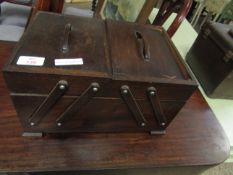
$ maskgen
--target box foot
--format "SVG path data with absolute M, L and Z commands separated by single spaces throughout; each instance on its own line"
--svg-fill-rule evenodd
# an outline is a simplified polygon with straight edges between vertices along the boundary
M 42 133 L 33 133 L 29 132 L 25 132 L 21 135 L 24 137 L 42 137 L 45 135 Z
M 153 135 L 160 135 L 158 134 L 162 135 L 160 134 L 166 134 L 166 131 L 164 130 L 160 130 L 162 131 L 150 131 L 150 134 Z

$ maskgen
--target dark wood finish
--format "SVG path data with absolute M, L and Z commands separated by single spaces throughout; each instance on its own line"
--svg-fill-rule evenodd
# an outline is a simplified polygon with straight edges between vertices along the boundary
M 74 115 L 78 113 L 83 107 L 87 105 L 98 92 L 100 87 L 99 84 L 94 82 L 78 97 L 71 103 L 57 119 L 56 121 L 58 126 L 62 126 L 65 121 L 68 121 L 68 119 L 74 117 Z
M 116 98 L 102 98 L 98 97 L 94 98 L 85 106 L 84 106 L 68 120 L 66 120 L 62 126 L 57 126 L 57 120 L 61 113 L 63 113 L 72 103 L 77 97 L 65 97 L 60 100 L 50 111 L 43 119 L 38 126 L 31 127 L 28 119 L 32 113 L 36 110 L 39 105 L 44 101 L 45 97 L 34 96 L 29 94 L 28 96 L 22 95 L 16 94 L 18 95 L 12 95 L 13 100 L 19 116 L 24 128 L 25 132 L 42 132 L 46 133 L 63 132 L 130 132 L 146 132 L 155 131 L 163 129 L 158 126 L 157 121 L 155 117 L 148 101 L 144 100 L 137 100 L 138 105 L 139 104 L 142 111 L 147 122 L 147 126 L 142 126 L 137 123 L 127 106 L 122 99 Z M 175 104 L 174 101 L 162 101 L 161 105 L 168 120 L 168 125 L 184 104 L 185 102 L 177 100 Z
M 172 13 L 177 13 L 177 15 L 176 17 L 169 28 L 168 28 L 167 32 L 170 37 L 172 37 L 188 13 L 192 5 L 192 1 L 194 0 L 163 0 L 162 4 L 156 17 L 153 22 L 153 25 L 157 25 L 162 26 Z
M 33 126 L 38 124 L 41 120 L 48 112 L 57 102 L 64 94 L 68 88 L 68 83 L 66 81 L 62 80 L 61 79 L 51 91 L 46 98 L 35 111 L 34 111 L 32 115 L 29 119 L 29 124 Z
M 164 114 L 163 109 L 161 105 L 160 100 L 158 96 L 157 90 L 153 87 L 149 87 L 148 90 L 147 96 L 148 96 L 150 102 L 154 113 L 158 123 L 161 127 L 165 127 L 167 123 L 167 120 Z
M 146 23 L 151 12 L 156 4 L 157 4 L 158 0 L 145 0 L 145 3 L 142 8 L 135 22 L 142 24 L 145 24 Z M 98 0 L 98 1 L 95 11 L 94 16 L 98 18 L 101 18 L 100 12 L 103 7 L 105 0 Z
M 224 161 L 229 155 L 230 147 L 226 135 L 217 120 L 199 91 L 196 92 L 180 112 L 172 124 L 168 127 L 166 135 L 158 136 L 152 136 L 145 133 L 129 133 L 115 134 L 111 133 L 93 134 L 54 135 L 50 135 L 40 138 L 26 138 L 21 136 L 23 130 L 20 124 L 3 79 L 2 74 L 0 74 L 0 141 L 0 170 L 7 172 L 17 171 L 18 172 L 49 171 L 76 170 L 93 170 L 106 169 L 129 168 L 141 168 L 156 167 L 179 166 L 202 165 L 209 165 L 218 164 Z M 7 42 L 0 42 L 0 70 L 9 57 L 15 44 Z
M 50 12 L 61 13 L 63 8 L 64 2 L 64 0 L 37 0 L 37 2 L 36 6 L 37 10 L 42 11 L 46 11 Z
M 179 165 L 193 165 L 214 164 L 222 162 L 227 156 L 229 152 L 229 146 L 226 137 L 218 123 L 200 93 L 196 92 L 179 114 L 177 118 L 169 128 L 166 135 L 158 137 L 152 137 L 145 134 L 87 134 L 64 136 L 59 139 L 52 136 L 48 136 L 44 138 L 25 138 L 21 137 L 22 129 L 17 119 L 16 114 L 9 97 L 1 74 L 0 93 L 1 108 L 0 125 L 2 132 L 0 133 L 2 149 L 1 148 L 0 160 L 5 163 L 0 164 L 1 171 L 37 171 L 58 170 L 101 169 L 105 168 L 130 167 L 164 166 Z M 1 68 L 8 57 L 15 43 L 3 42 L 0 48 L 0 58 Z M 132 143 L 135 150 L 129 152 L 124 150 L 124 157 L 121 153 L 121 149 L 132 150 Z M 46 150 L 46 159 L 41 152 L 44 147 Z M 91 153 L 85 155 L 85 158 L 81 159 L 81 153 Z M 72 160 L 66 152 L 72 151 Z M 7 143 L 11 143 L 15 147 L 9 147 Z M 144 156 L 146 152 L 150 152 L 150 156 Z M 125 159 L 125 153 L 128 153 L 128 159 Z M 102 150 L 106 150 L 109 154 L 105 154 Z M 112 157 L 111 161 L 107 161 L 108 157 Z M 69 149 L 62 149 L 65 145 Z M 93 157 L 97 152 L 99 156 Z M 93 145 L 95 149 L 90 151 Z M 173 151 L 169 150 L 171 145 Z M 115 154 L 118 158 L 114 160 Z M 29 156 L 22 156 L 21 155 L 31 155 Z M 118 161 L 122 159 L 126 161 Z M 67 165 L 66 160 L 69 162 Z M 16 158 L 20 156 L 20 159 Z M 14 151 L 16 149 L 19 151 Z
M 173 79 L 175 83 L 177 80 L 186 80 L 190 78 L 185 68 L 180 61 L 181 59 L 175 48 L 168 37 L 165 32 L 161 27 L 147 26 L 140 25 L 133 23 L 121 23 L 113 21 L 107 21 L 108 34 L 111 45 L 111 56 L 113 68 L 113 72 L 117 79 L 130 79 L 130 77 L 138 77 L 142 80 L 146 78 L 157 78 L 169 80 L 169 81 Z M 146 52 L 148 52 L 150 56 L 149 60 L 145 59 L 139 52 L 138 41 L 137 35 L 134 33 L 139 33 L 145 42 L 147 46 Z
M 121 88 L 121 94 L 130 111 L 133 115 L 135 117 L 135 121 L 136 120 L 138 125 L 144 127 L 146 124 L 147 123 L 139 106 L 130 89 L 127 85 L 123 85 Z
M 68 16 L 48 13 L 39 13 L 34 22 L 26 32 L 4 70 L 5 79 L 10 90 L 13 101 L 21 121 L 26 132 L 43 132 L 47 133 L 62 132 L 107 132 L 160 131 L 165 129 L 172 121 L 178 112 L 197 87 L 196 83 L 189 75 L 181 61 L 180 57 L 176 51 L 169 38 L 161 27 L 145 26 L 133 23 L 119 22 Z M 61 80 L 65 80 L 70 85 L 65 94 L 56 103 L 52 103 L 50 110 L 43 106 L 49 98 L 49 95 L 56 84 Z M 24 66 L 18 66 L 16 63 L 20 55 L 42 56 L 46 58 L 45 63 L 42 67 Z M 157 115 L 152 108 L 147 95 L 148 88 L 152 86 L 157 89 L 157 95 L 153 97 L 155 103 L 160 105 L 153 105 L 153 107 L 159 107 L 160 115 L 162 108 L 167 121 L 162 128 L 155 115 Z M 54 60 L 57 58 L 78 58 L 83 58 L 84 65 L 68 66 L 54 66 Z M 39 124 L 36 125 L 28 119 L 35 115 L 38 118 L 43 118 Z M 142 48 L 148 52 L 143 57 L 138 51 L 138 42 L 142 43 Z M 122 90 L 127 85 L 130 96 L 121 94 Z M 44 32 L 44 26 L 47 26 L 49 32 Z M 33 114 L 38 112 L 44 114 L 44 116 Z M 92 87 L 93 84 L 98 84 L 98 87 Z M 137 37 L 142 38 L 139 42 Z M 93 90 L 97 88 L 98 92 Z
M 141 24 L 145 24 L 148 20 L 148 18 L 151 12 L 158 2 L 158 0 L 146 0 L 146 2 L 142 8 L 141 11 L 138 16 L 136 22 Z
M 233 36 L 229 35 L 229 31 L 233 28 L 229 25 L 223 24 L 218 23 L 208 22 L 202 29 L 193 45 L 187 55 L 186 60 L 201 84 L 205 92 L 209 97 L 216 98 L 233 99 Z

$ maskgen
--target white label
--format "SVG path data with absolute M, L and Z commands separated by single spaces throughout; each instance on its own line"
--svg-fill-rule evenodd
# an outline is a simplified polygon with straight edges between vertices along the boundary
M 22 65 L 35 66 L 43 66 L 45 58 L 46 57 L 42 57 L 26 56 L 20 56 L 16 64 L 18 65 Z
M 81 58 L 69 58 L 71 59 L 68 58 L 66 59 L 55 59 L 55 66 L 60 66 L 75 65 L 83 65 L 83 59 Z

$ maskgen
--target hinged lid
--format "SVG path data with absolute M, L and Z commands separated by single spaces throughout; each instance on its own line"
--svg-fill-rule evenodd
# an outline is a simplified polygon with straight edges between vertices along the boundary
M 135 98 L 141 98 L 144 94 L 148 86 L 160 85 L 160 93 L 165 92 L 164 96 L 166 99 L 166 88 L 182 87 L 189 86 L 196 86 L 196 84 L 189 75 L 183 64 L 181 58 L 167 35 L 161 27 L 149 26 L 123 22 L 109 21 L 79 17 L 40 12 L 38 13 L 33 22 L 27 30 L 18 44 L 16 49 L 4 70 L 9 89 L 14 93 L 33 93 L 48 94 L 58 81 L 65 80 L 69 83 L 69 87 L 66 93 L 68 95 L 80 95 L 92 82 L 98 82 L 101 88 L 97 96 L 106 97 L 118 97 L 122 83 L 131 84 L 133 90 L 135 94 Z M 43 60 L 39 60 L 39 66 L 17 64 L 21 56 L 38 57 Z M 73 65 L 71 59 L 81 59 L 78 64 Z M 170 99 L 176 99 L 179 93 L 175 93 L 175 98 L 169 94 Z M 141 91 L 141 87 L 144 82 L 145 89 Z
M 17 65 L 17 62 L 20 56 L 44 57 L 45 59 L 43 66 L 26 66 L 20 65 L 25 71 L 36 72 L 44 69 L 48 70 L 48 73 L 52 73 L 56 72 L 56 69 L 63 70 L 72 73 L 75 69 L 79 75 L 88 76 L 90 72 L 100 77 L 107 77 L 110 73 L 110 69 L 108 55 L 105 47 L 107 46 L 104 21 L 96 19 L 95 20 L 87 18 L 60 15 L 51 13 L 39 12 L 33 22 L 27 30 L 19 43 L 11 64 L 12 65 Z M 72 64 L 66 65 L 70 59 L 77 59 L 77 58 L 81 60 L 80 64 Z M 60 59 L 67 59 L 62 62 Z M 56 66 L 55 61 L 59 61 Z
M 187 79 L 187 75 L 183 69 L 182 70 L 183 66 L 179 65 L 180 60 L 179 56 L 176 51 L 168 37 L 165 33 L 162 28 L 146 25 L 143 26 L 135 23 L 121 23 L 114 21 L 107 21 L 107 27 L 108 31 L 109 43 L 111 46 L 111 54 L 110 54 L 112 61 L 113 75 L 115 79 L 126 80 L 134 80 L 144 81 L 142 80 L 152 81 L 153 78 L 170 79 L 181 79 L 179 80 Z

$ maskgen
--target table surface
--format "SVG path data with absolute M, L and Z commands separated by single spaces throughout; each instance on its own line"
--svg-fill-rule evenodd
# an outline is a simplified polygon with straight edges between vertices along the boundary
M 0 74 L 0 162 L 0 171 L 10 172 L 13 171 L 48 171 L 71 170 L 87 170 L 125 168 L 136 168 L 157 167 L 178 166 L 201 165 L 207 165 L 218 164 L 222 162 L 228 157 L 230 148 L 228 140 L 221 126 L 199 91 L 196 91 L 168 128 L 166 135 L 150 135 L 147 133 L 122 133 L 108 134 L 104 133 L 100 134 L 77 134 L 57 136 L 53 135 L 48 135 L 44 137 L 30 138 L 21 136 L 23 131 L 20 125 L 19 120 L 9 97 L 2 75 Z M 9 57 L 15 43 L 5 42 L 0 42 L 0 69 Z

